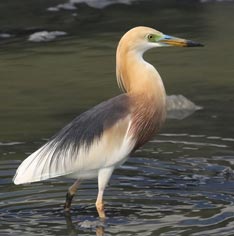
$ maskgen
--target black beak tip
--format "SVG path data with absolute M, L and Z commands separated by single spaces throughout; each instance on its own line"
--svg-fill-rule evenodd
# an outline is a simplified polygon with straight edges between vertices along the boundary
M 187 46 L 190 47 L 202 47 L 205 45 L 203 44 L 189 40 L 187 42 Z

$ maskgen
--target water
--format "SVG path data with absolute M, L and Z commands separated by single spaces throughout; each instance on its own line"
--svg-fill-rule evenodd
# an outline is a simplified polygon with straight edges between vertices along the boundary
M 154 1 L 134 2 L 130 5 L 112 5 L 102 9 L 91 8 L 82 3 L 75 11 L 48 12 L 48 8 L 64 1 L 25 1 L 17 2 L 12 0 L 0 2 L 1 30 L 14 36 L 0 40 L 0 125 L 0 235 L 104 235 L 139 235 L 158 235 L 162 236 L 179 235 L 223 235 L 234 235 L 234 177 L 233 170 L 234 166 L 233 75 L 233 63 L 234 57 L 232 51 L 234 38 L 232 25 L 234 5 L 232 2 L 205 3 L 181 1 Z M 182 94 L 204 108 L 183 120 L 168 120 L 161 132 L 142 148 L 130 157 L 123 167 L 115 171 L 105 195 L 107 219 L 105 223 L 98 219 L 94 203 L 97 195 L 97 180 L 86 181 L 81 187 L 73 203 L 71 214 L 64 214 L 62 208 L 67 188 L 72 184 L 72 180 L 60 178 L 28 185 L 16 186 L 11 182 L 16 169 L 23 159 L 40 146 L 59 129 L 81 112 L 102 101 L 119 93 L 115 79 L 115 51 L 118 40 L 125 31 L 135 25 L 144 25 L 153 26 L 166 33 L 200 41 L 207 46 L 203 48 L 160 48 L 147 53 L 146 58 L 161 72 L 168 94 Z M 66 31 L 69 35 L 49 43 L 33 43 L 27 42 L 28 35 L 38 29 Z

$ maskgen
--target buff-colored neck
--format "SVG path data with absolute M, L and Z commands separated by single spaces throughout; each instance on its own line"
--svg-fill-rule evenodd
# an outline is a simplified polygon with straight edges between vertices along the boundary
M 129 132 L 137 139 L 135 148 L 138 148 L 151 138 L 159 129 L 165 120 L 166 108 L 166 95 L 162 80 L 159 74 L 155 68 L 144 60 L 143 57 L 144 48 L 142 50 L 131 47 L 134 44 L 127 38 L 123 37 L 118 45 L 116 59 L 116 70 L 118 83 L 124 92 L 126 92 L 130 99 L 130 106 L 132 117 L 132 124 Z
M 131 49 L 120 42 L 117 49 L 116 60 L 116 70 L 117 80 L 119 85 L 122 89 L 124 91 L 130 96 L 145 95 L 143 96 L 148 97 L 151 99 L 155 99 L 160 100 L 165 106 L 165 90 L 160 76 L 156 69 L 150 64 L 146 62 L 143 58 L 143 52 Z

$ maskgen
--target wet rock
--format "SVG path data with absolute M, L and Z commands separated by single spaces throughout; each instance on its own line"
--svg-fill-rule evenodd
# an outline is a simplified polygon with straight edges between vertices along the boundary
M 89 229 L 99 227 L 104 227 L 104 223 L 100 221 L 92 221 L 86 220 L 82 222 L 81 221 L 78 225 L 80 226 L 78 227 Z
M 2 31 L 0 31 L 0 39 L 6 39 L 14 37 L 23 37 L 27 36 L 36 32 L 47 31 L 43 28 L 35 27 L 29 27 L 27 28 L 12 28 Z
M 130 3 L 137 0 L 111 0 L 113 1 L 107 0 L 69 0 L 69 1 L 63 4 L 59 4 L 59 5 L 52 7 L 50 7 L 46 10 L 51 11 L 68 10 L 76 10 L 78 4 L 83 3 L 87 4 L 88 6 L 93 8 L 102 9 L 110 5 L 117 4 L 132 4 Z
M 229 167 L 225 168 L 220 174 L 220 176 L 221 176 L 226 180 L 228 180 L 226 181 L 230 180 L 234 178 L 234 171 Z
M 8 33 L 0 33 L 0 38 L 4 39 L 12 37 L 12 35 Z
M 50 32 L 46 31 L 40 31 L 42 32 L 37 32 L 32 34 L 29 36 L 28 41 L 35 42 L 48 42 L 53 40 L 60 36 L 68 35 L 66 34 L 68 33 L 61 31 L 54 31 Z
M 70 2 L 66 2 L 68 3 L 60 4 L 59 5 L 52 7 L 50 7 L 46 10 L 51 11 L 58 11 L 62 9 L 63 10 L 75 10 L 77 9 L 74 3 Z
M 167 96 L 167 118 L 172 119 L 183 119 L 189 116 L 198 110 L 200 110 L 203 108 L 200 106 L 198 106 L 188 99 L 182 95 L 169 95 L 171 96 Z

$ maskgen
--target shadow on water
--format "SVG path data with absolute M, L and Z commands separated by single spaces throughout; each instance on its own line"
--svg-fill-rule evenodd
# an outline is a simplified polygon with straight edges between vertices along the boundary
M 116 4 L 101 8 L 90 7 L 83 3 L 78 5 L 72 11 L 60 9 L 56 12 L 48 11 L 47 8 L 64 4 L 67 0 L 46 1 L 25 0 L 18 2 L 11 0 L 0 2 L 0 75 L 0 122 L 1 126 L 0 141 L 0 235 L 103 235 L 105 230 L 105 235 L 157 235 L 164 236 L 179 235 L 183 236 L 218 235 L 232 236 L 234 231 L 234 173 L 234 159 L 233 86 L 233 55 L 232 51 L 234 36 L 230 32 L 234 6 L 233 2 L 179 1 L 134 1 L 130 4 Z M 33 184 L 18 186 L 13 185 L 12 178 L 16 169 L 23 159 L 43 144 L 58 130 L 80 113 L 98 103 L 119 93 L 115 79 L 115 51 L 117 42 L 124 31 L 132 26 L 141 25 L 158 26 L 163 32 L 203 42 L 207 46 L 201 49 L 158 49 L 146 54 L 146 59 L 156 66 L 163 78 L 168 94 L 181 94 L 204 108 L 182 120 L 168 120 L 160 134 L 130 157 L 126 164 L 115 171 L 105 195 L 107 219 L 104 223 L 98 219 L 95 204 L 97 192 L 97 184 L 95 180 L 85 182 L 80 188 L 72 206 L 71 214 L 65 214 L 62 209 L 67 189 L 74 181 L 60 178 Z M 51 42 L 31 43 L 27 41 L 29 35 L 40 30 L 64 31 L 68 34 Z

